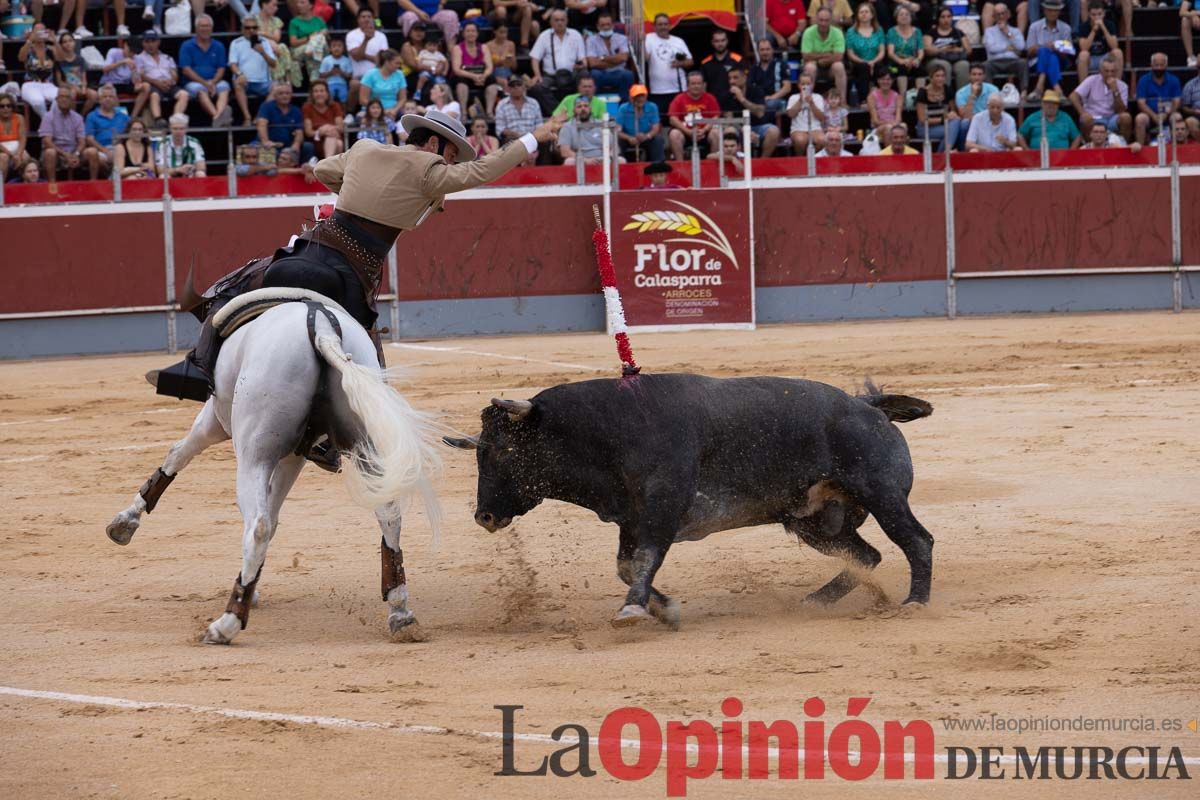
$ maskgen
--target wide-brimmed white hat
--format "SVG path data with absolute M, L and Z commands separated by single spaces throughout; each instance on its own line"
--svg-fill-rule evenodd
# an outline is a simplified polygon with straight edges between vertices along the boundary
M 455 144 L 457 148 L 457 163 L 474 160 L 477 155 L 473 146 L 467 141 L 466 130 L 460 121 L 431 107 L 426 112 L 424 116 L 413 114 L 404 114 L 401 119 L 401 124 L 405 131 L 410 134 L 416 129 L 425 128 Z

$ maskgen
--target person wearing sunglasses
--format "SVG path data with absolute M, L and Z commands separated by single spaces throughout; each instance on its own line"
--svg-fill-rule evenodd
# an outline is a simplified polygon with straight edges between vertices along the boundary
M 271 72 L 277 62 L 277 53 L 269 37 L 260 34 L 259 17 L 247 16 L 242 22 L 242 35 L 231 43 L 229 51 L 229 70 L 234 79 L 234 89 L 235 99 L 242 114 L 244 126 L 254 125 L 249 109 L 248 96 L 267 97 L 271 87 Z
M 0 183 L 8 176 L 10 169 L 16 170 L 30 158 L 26 149 L 27 143 L 27 132 L 23 116 L 15 112 L 15 100 L 9 95 L 0 93 Z

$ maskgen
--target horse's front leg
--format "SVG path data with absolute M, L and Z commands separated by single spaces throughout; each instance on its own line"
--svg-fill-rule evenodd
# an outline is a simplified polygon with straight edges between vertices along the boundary
M 408 598 L 402 551 L 400 545 L 400 534 L 402 521 L 400 507 L 394 503 L 389 503 L 376 509 L 375 513 L 382 531 L 381 548 L 382 573 L 381 580 L 382 598 L 389 605 L 388 625 L 392 640 L 400 642 L 424 641 L 425 637 L 412 611 L 408 610 Z
M 180 471 L 198 454 L 209 447 L 230 437 L 217 419 L 214 408 L 214 401 L 210 398 L 197 416 L 188 434 L 172 446 L 164 462 L 143 485 L 130 506 L 118 513 L 106 528 L 106 534 L 113 542 L 122 545 L 128 544 L 139 526 L 142 514 L 152 512 L 161 496 Z

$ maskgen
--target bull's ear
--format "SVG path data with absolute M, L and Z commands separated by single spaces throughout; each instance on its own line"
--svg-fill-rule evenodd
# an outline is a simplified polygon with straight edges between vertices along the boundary
M 457 437 L 443 436 L 442 441 L 448 446 L 459 449 L 470 450 L 478 449 L 479 441 L 478 437 Z
M 509 400 L 497 398 L 491 398 L 491 404 L 507 412 L 512 420 L 517 420 L 524 419 L 530 414 L 533 409 L 533 405 L 531 401 L 527 400 Z

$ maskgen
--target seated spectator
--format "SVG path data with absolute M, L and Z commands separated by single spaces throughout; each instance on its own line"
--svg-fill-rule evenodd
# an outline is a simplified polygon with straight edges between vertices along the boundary
M 275 169 L 276 175 L 302 175 L 307 183 L 312 183 L 316 180 L 313 171 L 313 165 L 309 163 L 301 163 L 295 149 L 283 149 L 278 154 Z
M 1198 65 L 1194 50 L 1194 31 L 1200 30 L 1200 11 L 1197 7 L 1197 0 L 1181 0 L 1180 5 L 1181 27 L 1181 34 L 1186 56 L 1186 63 L 1189 68 L 1194 68 Z
M 901 121 L 901 113 L 903 101 L 898 92 L 892 89 L 894 78 L 887 69 L 883 68 L 876 73 L 876 86 L 868 96 L 867 103 L 872 127 L 876 132 L 878 140 L 885 147 L 890 140 L 892 127 Z
M 489 134 L 487 120 L 481 117 L 476 117 L 470 123 L 468 141 L 474 148 L 477 155 L 481 157 L 499 149 L 500 144 L 497 138 Z
M 74 93 L 65 86 L 60 88 L 55 104 L 42 118 L 38 133 L 42 140 L 42 160 L 47 175 L 53 180 L 61 171 L 69 174 L 82 165 L 86 138 L 83 117 L 74 110 Z
M 539 34 L 538 25 L 533 19 L 535 10 L 539 9 L 532 0 L 491 0 L 493 21 L 493 30 L 498 31 L 505 28 L 506 35 L 508 25 L 516 23 L 519 29 L 519 44 L 522 49 L 529 49 L 531 37 Z
M 363 8 L 357 12 L 355 28 L 345 35 L 345 45 L 347 53 L 353 64 L 353 74 L 349 84 L 349 101 L 351 105 L 347 110 L 353 112 L 358 105 L 359 99 L 359 85 L 362 77 L 372 69 L 378 66 L 378 55 L 389 48 L 387 36 L 375 27 L 375 14 L 370 8 Z
M 738 135 L 732 130 L 726 130 L 722 137 L 721 144 L 721 152 L 710 152 L 705 158 L 709 160 L 724 160 L 726 175 L 732 173 L 732 177 L 740 177 L 744 176 L 745 167 L 744 162 L 745 154 L 740 151 Z
M 142 35 L 142 51 L 135 58 L 134 72 L 148 85 L 148 104 L 153 118 L 158 122 L 164 119 L 163 101 L 173 102 L 173 114 L 179 114 L 185 110 L 189 100 L 187 92 L 178 83 L 179 77 L 175 61 L 171 56 L 160 52 L 160 36 L 153 29 Z M 135 111 L 140 113 L 140 107 L 135 104 Z
M 397 0 L 401 11 L 397 21 L 404 35 L 407 36 L 409 29 L 418 22 L 433 23 L 441 29 L 447 47 L 451 48 L 456 44 L 460 26 L 457 14 L 452 10 L 444 8 L 445 0 Z
M 980 24 L 985 33 L 998 22 L 996 11 L 1002 7 L 1006 10 L 1007 19 L 1015 19 L 1017 29 L 1023 32 L 1028 28 L 1028 3 L 1024 0 L 1017 2 L 1013 0 L 988 0 L 982 4 L 980 15 Z
M 1028 79 L 1028 64 L 1025 58 L 1025 38 L 1019 29 L 1008 24 L 1009 20 L 1009 9 L 1006 5 L 997 4 L 995 10 L 995 24 L 984 31 L 983 42 L 987 57 L 985 69 L 988 82 L 993 84 L 999 76 L 1014 76 L 1018 91 L 1023 91 Z
M 0 183 L 7 179 L 10 169 L 15 172 L 30 158 L 27 148 L 28 137 L 24 117 L 14 111 L 16 102 L 10 94 L 0 95 Z
M 586 68 L 586 57 L 585 44 L 580 33 L 567 27 L 567 13 L 561 9 L 554 9 L 550 14 L 551 28 L 540 34 L 530 52 L 533 75 L 529 84 L 547 115 L 559 101 L 569 93 L 575 82 L 574 73 Z
M 397 130 L 396 122 L 384 113 L 383 105 L 377 98 L 367 104 L 365 114 L 355 139 L 371 139 L 382 144 L 392 145 L 396 143 L 394 137 Z
M 841 131 L 837 130 L 831 130 L 826 133 L 825 145 L 823 149 L 815 153 L 815 158 L 832 157 L 849 157 L 854 156 L 854 153 L 844 149 L 844 137 Z
M 127 38 L 118 38 L 116 44 L 107 51 L 99 80 L 99 86 L 112 85 L 120 93 L 141 95 L 144 88 L 144 95 L 138 98 L 144 106 L 149 90 L 148 85 L 140 82 L 135 82 L 134 70 L 135 66 L 135 55 Z
M 349 80 L 353 77 L 353 63 L 346 53 L 344 40 L 340 38 L 331 38 L 329 42 L 330 52 L 322 59 L 319 69 L 320 79 L 326 82 L 332 99 L 340 103 L 346 103 L 348 99 Z
M 1133 136 L 1133 120 L 1127 105 L 1129 94 L 1128 85 L 1117 77 L 1116 61 L 1107 57 L 1101 63 L 1099 74 L 1093 74 L 1080 83 L 1069 96 L 1078 115 L 1080 127 L 1089 131 L 1093 121 L 1103 121 L 1110 131 L 1116 131 L 1128 142 Z
M 1027 97 L 1028 101 L 1038 101 L 1042 96 L 1047 84 L 1058 93 L 1062 94 L 1061 77 L 1062 71 L 1070 64 L 1072 53 L 1062 52 L 1061 47 L 1070 46 L 1071 28 L 1060 17 L 1063 7 L 1063 0 L 1042 0 L 1043 17 L 1033 22 L 1029 27 L 1026 43 L 1031 65 L 1038 77 L 1034 87 Z
M 1079 27 L 1081 19 L 1081 9 L 1080 0 L 1059 0 L 1063 7 L 1061 17 L 1063 21 L 1067 23 L 1069 29 L 1074 29 Z M 1027 16 L 1030 28 L 1034 22 L 1045 18 L 1045 11 L 1047 7 L 1047 0 L 1028 0 L 1027 7 Z M 1028 27 L 1025 31 L 1028 38 Z
M 803 0 L 766 0 L 765 9 L 768 36 L 776 47 L 784 51 L 797 47 L 807 24 L 807 16 Z
M 569 166 L 575 165 L 578 160 L 582 160 L 584 164 L 600 164 L 604 159 L 603 136 L 603 125 L 593 124 L 590 100 L 581 96 L 576 100 L 573 119 L 565 124 L 560 131 L 558 139 L 559 153 L 563 160 L 563 164 Z M 616 154 L 615 137 L 612 144 L 613 155 L 618 163 L 624 163 L 625 159 Z
M 1119 59 L 1118 75 L 1123 69 L 1123 54 L 1116 33 L 1116 25 L 1107 17 L 1104 0 L 1091 0 L 1088 4 L 1088 16 L 1076 32 L 1078 49 L 1076 64 L 1079 81 L 1098 71 L 1101 60 L 1107 55 L 1112 55 Z
M 680 38 L 670 34 L 671 25 L 669 17 L 663 13 L 655 15 L 653 35 L 646 35 L 644 42 L 650 101 L 657 105 L 661 115 L 666 115 L 670 105 L 677 93 L 686 89 L 686 70 L 693 66 L 693 58 L 685 42 Z
M 90 179 L 94 180 L 110 170 L 114 161 L 114 148 L 117 137 L 121 136 L 129 126 L 129 116 L 119 105 L 115 89 L 110 84 L 99 89 L 99 107 L 88 114 L 85 119 L 85 146 L 83 156 L 88 165 Z
M 365 4 L 359 0 L 344 0 L 344 4 L 348 12 L 351 17 L 357 19 L 360 13 L 364 11 L 371 11 L 376 19 L 381 19 L 378 27 L 382 27 L 380 0 L 366 0 Z
M 967 150 L 971 152 L 1017 150 L 1021 149 L 1015 121 L 1011 115 L 1004 111 L 1003 99 L 997 94 L 988 98 L 986 110 L 974 116 L 971 120 L 967 135 Z
M 427 41 L 427 28 L 425 23 L 413 25 L 399 51 L 404 65 L 403 70 L 407 79 L 411 82 L 415 81 L 414 76 L 419 75 L 421 68 L 418 58 Z
M 257 139 L 260 146 L 297 150 L 303 161 L 313 156 L 313 146 L 304 140 L 304 119 L 300 109 L 291 104 L 293 93 L 291 85 L 281 80 L 274 85 L 269 99 L 261 105 L 256 119 Z
M 213 38 L 213 20 L 205 13 L 195 19 L 196 35 L 181 46 L 179 53 L 179 67 L 184 79 L 184 87 L 189 97 L 198 101 L 200 106 L 212 118 L 214 127 L 222 127 L 231 123 L 232 111 L 228 105 L 231 86 L 224 78 L 228 61 L 224 45 Z
M 461 120 L 463 112 L 459 103 L 451 99 L 450 91 L 447 84 L 435 84 L 429 92 L 429 102 L 425 109 L 434 108 L 456 119 Z
M 831 89 L 825 94 L 826 110 L 824 129 L 827 132 L 831 130 L 838 130 L 848 135 L 849 129 L 849 110 L 842 105 L 840 97 L 837 92 Z
M 562 0 L 568 14 L 568 25 L 573 29 L 581 31 L 594 31 L 598 8 L 607 4 L 607 0 Z
M 206 177 L 206 165 L 204 151 L 197 139 L 187 134 L 189 124 L 189 120 L 186 114 L 173 114 L 169 120 L 169 136 L 160 143 L 157 154 L 156 165 L 159 174 L 171 177 Z
M 421 115 L 424 113 L 424 109 L 418 105 L 415 101 L 410 98 L 404 105 L 401 120 L 404 115 L 412 114 Z M 407 143 L 409 132 L 404 129 L 403 126 L 397 125 L 394 132 L 398 144 L 402 146 Z
M 39 22 L 30 29 L 18 53 L 18 60 L 24 65 L 25 79 L 20 88 L 21 97 L 37 116 L 43 117 L 56 101 L 58 94 L 58 87 L 54 80 L 55 64 L 51 35 L 47 28 Z
M 243 125 L 248 126 L 253 124 L 248 102 L 249 97 L 266 98 L 271 89 L 271 71 L 276 62 L 276 51 L 270 40 L 260 35 L 258 17 L 248 15 L 242 22 L 242 35 L 232 41 L 229 51 L 229 67 L 233 82 L 235 98 L 243 117 Z
M 1194 139 L 1200 139 L 1200 74 L 1188 80 L 1182 89 L 1180 111 Z
M 544 121 L 539 104 L 527 97 L 524 77 L 515 75 L 508 80 L 508 96 L 498 102 L 495 115 L 495 126 L 499 139 L 505 143 L 515 140 L 527 133 L 531 133 Z M 539 155 L 531 154 L 525 163 L 532 164 Z
M 874 5 L 865 0 L 857 6 L 855 24 L 845 32 L 846 54 L 855 93 L 861 102 L 869 95 L 871 78 L 885 61 L 887 54 L 885 31 L 879 26 Z
M 953 12 L 948 6 L 944 6 L 938 11 L 936 24 L 924 37 L 924 49 L 927 59 L 927 71 L 940 64 L 946 68 L 948 78 L 947 86 L 963 87 L 968 84 L 971 48 L 968 44 L 965 34 L 955 26 Z M 949 77 L 954 78 L 951 84 Z
M 710 123 L 703 122 L 720 117 L 721 110 L 716 98 L 706 91 L 703 76 L 700 72 L 689 72 L 687 79 L 687 90 L 676 95 L 669 107 L 669 127 L 668 140 L 673 160 L 683 160 L 685 143 L 692 140 L 694 131 L 697 146 L 703 150 L 706 146 L 711 150 L 719 145 L 718 129 Z
M 577 91 L 566 96 L 554 109 L 553 114 L 572 116 L 575 102 L 578 98 L 585 98 L 590 101 L 592 118 L 600 119 L 607 113 L 608 103 L 596 96 L 596 83 L 590 74 L 585 73 L 580 75 L 576 87 Z
M 43 183 L 47 180 L 42 176 L 39 164 L 36 160 L 30 160 L 23 165 L 18 171 L 18 176 L 8 181 L 8 184 L 28 184 Z
M 823 96 L 813 90 L 813 81 L 811 76 L 806 73 L 799 76 L 798 85 L 798 92 L 790 97 L 786 112 L 791 121 L 791 139 L 793 155 L 804 156 L 810 144 L 814 150 L 823 149 L 825 142 L 824 134 L 827 105 Z
M 617 134 L 625 157 L 634 161 L 642 161 L 661 162 L 664 157 L 664 144 L 662 136 L 662 127 L 657 106 L 648 102 L 648 91 L 646 86 L 639 84 L 630 88 L 630 99 L 619 106 L 614 120 L 619 127 Z
M 328 51 L 327 38 L 327 27 L 325 21 L 315 14 L 310 0 L 291 0 L 295 5 L 295 14 L 288 24 L 288 42 L 293 60 L 307 77 L 310 82 L 320 78 L 320 64 Z
M 668 184 L 668 178 L 673 172 L 672 167 L 668 164 L 662 161 L 658 161 L 648 164 L 643 170 L 643 174 L 648 177 L 649 181 L 648 185 L 643 188 L 651 189 L 669 189 L 678 188 Z
M 87 64 L 78 53 L 75 37 L 69 33 L 60 34 L 58 47 L 55 52 L 55 64 L 56 80 L 60 88 L 65 87 L 72 91 L 74 105 L 83 104 L 82 113 L 86 115 L 96 104 L 98 100 L 97 91 L 88 87 Z
M 130 121 L 127 137 L 117 144 L 114 155 L 114 168 L 123 179 L 156 178 L 154 151 L 148 136 L 145 124 L 141 119 L 135 118 Z
M 1135 119 L 1136 140 L 1143 145 L 1147 143 L 1149 134 L 1160 129 L 1160 121 L 1172 118 L 1180 109 L 1182 92 L 1182 88 L 1178 79 L 1167 71 L 1168 59 L 1165 53 L 1158 52 L 1151 55 L 1151 69 L 1140 78 L 1137 85 L 1137 115 Z
M 601 11 L 596 17 L 597 34 L 588 38 L 585 47 L 588 68 L 599 89 L 609 89 L 618 93 L 622 101 L 628 99 L 628 92 L 634 81 L 634 73 L 628 68 L 629 54 L 629 44 L 625 35 L 615 31 L 611 12 Z
M 440 49 L 440 38 L 430 36 L 423 41 L 423 48 L 419 53 L 417 58 L 419 72 L 414 96 L 419 102 L 428 98 L 426 87 L 436 84 L 447 84 L 450 68 L 450 62 Z
M 465 109 L 481 106 L 482 115 L 492 116 L 499 90 L 494 81 L 490 53 L 479 41 L 479 25 L 472 19 L 466 21 L 461 28 L 462 39 L 451 50 L 451 72 L 455 79 L 455 91 L 460 106 Z
M 309 98 L 301 110 L 304 121 L 304 135 L 313 145 L 314 150 L 319 157 L 326 158 L 336 155 L 344 150 L 344 110 L 340 103 L 332 99 L 328 86 L 325 81 L 318 79 L 311 84 Z
M 490 54 L 493 66 L 493 75 L 498 85 L 503 88 L 507 85 L 507 81 L 517 71 L 517 61 L 516 46 L 508 37 L 508 29 L 505 24 L 493 25 L 493 38 L 485 44 Z
M 963 120 L 970 120 L 973 116 L 986 110 L 988 98 L 993 94 L 999 93 L 999 89 L 992 83 L 985 80 L 985 70 L 984 65 L 976 63 L 971 65 L 969 73 L 969 82 L 958 90 L 955 96 L 955 103 Z M 963 145 L 964 138 L 959 144 L 960 150 Z M 966 130 L 961 133 L 965 137 Z
M 822 8 L 811 16 L 817 24 L 807 27 L 802 37 L 802 58 L 804 62 L 804 74 L 809 76 L 813 84 L 819 81 L 832 79 L 839 93 L 845 98 L 847 77 L 843 60 L 845 49 L 845 38 L 841 29 L 832 25 L 832 15 L 828 8 Z
M 767 109 L 767 116 L 773 117 L 785 109 L 787 97 L 792 93 L 792 85 L 789 68 L 785 60 L 777 56 L 769 38 L 760 39 L 757 45 L 758 60 L 750 70 L 748 78 L 750 85 L 755 86 L 764 96 Z
M 262 158 L 262 154 L 259 147 L 256 143 L 249 143 L 238 148 L 237 155 L 237 163 L 235 167 L 237 177 L 272 176 L 276 174 L 276 165 L 272 163 L 266 163 Z
M 918 91 L 915 104 L 918 122 L 916 130 L 923 142 L 926 138 L 937 151 L 953 150 L 959 138 L 959 133 L 962 121 L 959 116 L 947 80 L 947 68 L 943 63 L 931 64 L 928 84 Z
M 279 0 L 260 0 L 259 10 L 258 14 L 245 18 L 257 20 L 261 37 L 269 41 L 275 60 L 274 64 L 271 68 L 271 82 L 288 81 L 296 88 L 303 82 L 299 67 L 292 58 L 291 51 L 284 39 L 284 25 L 282 19 L 278 16 Z
M 1185 145 L 1191 143 L 1191 138 L 1189 129 L 1184 119 L 1176 113 L 1171 119 L 1170 125 L 1171 131 L 1166 143 L 1176 145 Z M 1157 140 L 1153 144 L 1158 145 Z
M 889 135 L 886 146 L 877 154 L 882 156 L 889 155 L 919 155 L 918 151 L 909 146 L 908 142 L 909 140 L 907 128 L 904 124 L 900 123 L 892 126 L 889 130 Z
M 722 108 L 728 108 L 730 102 L 729 89 L 730 83 L 728 75 L 733 68 L 741 64 L 743 57 L 729 50 L 729 39 L 727 31 L 717 28 L 711 35 L 712 53 L 701 60 L 701 72 L 704 76 L 707 89 L 717 100 Z
M 773 156 L 780 139 L 780 129 L 773 122 L 774 117 L 768 119 L 765 98 L 760 90 L 748 84 L 748 71 L 742 63 L 729 72 L 731 102 L 729 106 L 723 109 L 736 118 L 741 118 L 743 110 L 748 110 L 750 114 L 751 137 L 752 145 L 759 146 L 763 159 Z M 830 91 L 830 96 L 836 96 L 836 92 Z
M 1042 98 L 1042 110 L 1028 116 L 1019 129 L 1020 145 L 1040 151 L 1042 137 L 1043 123 L 1048 149 L 1066 149 L 1077 147 L 1080 142 L 1080 133 L 1073 119 L 1067 114 L 1060 111 L 1060 106 L 1063 101 L 1062 95 L 1054 90 L 1047 90 Z
M 385 114 L 394 120 L 397 119 L 407 98 L 407 83 L 401 68 L 401 59 L 398 51 L 387 49 L 380 55 L 380 66 L 369 71 L 361 79 L 359 102 L 364 106 L 372 99 L 379 99 L 384 106 Z
M 1104 122 L 1098 120 L 1093 122 L 1089 129 L 1089 141 L 1082 145 L 1080 149 L 1106 149 L 1112 147 L 1125 147 L 1125 142 L 1111 132 Z M 1140 151 L 1141 145 L 1135 141 L 1129 145 L 1130 152 L 1136 153 Z
M 922 32 L 913 25 L 912 15 L 908 8 L 901 6 L 894 10 L 896 25 L 887 32 L 886 40 L 888 57 L 888 68 L 896 78 L 898 91 L 902 95 L 906 95 L 910 78 L 916 84 L 924 83 L 921 65 L 925 57 Z
M 843 29 L 851 25 L 854 21 L 854 13 L 848 0 L 811 0 L 807 10 L 807 18 L 815 21 L 821 8 L 830 11 L 832 23 Z

